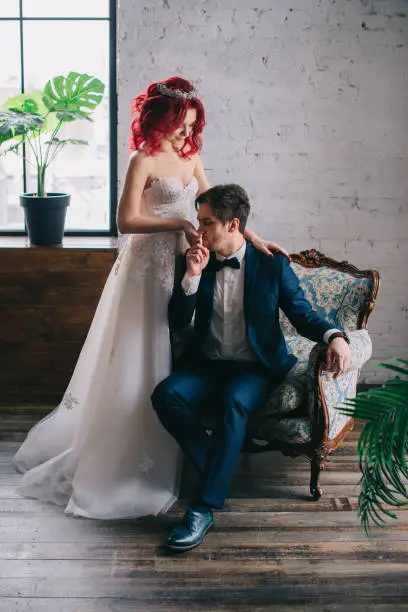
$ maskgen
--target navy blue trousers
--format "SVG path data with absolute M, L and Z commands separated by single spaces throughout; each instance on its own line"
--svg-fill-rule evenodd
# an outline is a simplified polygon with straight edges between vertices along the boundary
M 172 435 L 203 477 L 201 494 L 198 501 L 220 509 L 224 504 L 245 438 L 248 417 L 251 412 L 262 405 L 275 385 L 265 367 L 260 363 L 248 363 L 233 361 L 213 361 L 203 358 L 196 363 L 174 372 L 160 383 L 155 389 L 152 396 L 152 404 L 159 418 L 166 429 Z M 215 428 L 211 436 L 207 434 L 200 418 L 200 410 L 203 406 L 210 407 L 215 416 Z

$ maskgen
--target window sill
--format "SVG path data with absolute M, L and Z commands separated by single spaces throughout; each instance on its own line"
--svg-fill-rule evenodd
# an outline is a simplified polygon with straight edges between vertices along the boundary
M 92 236 L 82 236 L 78 237 L 70 236 L 65 236 L 61 246 L 42 247 L 31 245 L 27 237 L 25 236 L 0 236 L 0 248 L 33 249 L 74 249 L 97 250 L 114 250 L 118 248 L 118 239 L 115 237 L 104 236 L 100 237 Z

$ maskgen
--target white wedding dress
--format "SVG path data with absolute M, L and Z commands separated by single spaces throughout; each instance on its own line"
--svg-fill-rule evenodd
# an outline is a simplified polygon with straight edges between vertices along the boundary
M 67 513 L 92 518 L 108 519 L 154 515 L 168 510 L 177 498 L 181 468 L 181 453 L 177 444 L 162 426 L 151 405 L 150 396 L 155 386 L 170 373 L 171 355 L 167 317 L 167 305 L 173 287 L 175 255 L 187 247 L 182 232 L 161 232 L 155 234 L 130 236 L 121 251 L 107 280 L 91 326 L 68 387 L 60 405 L 32 429 L 14 458 L 15 467 L 24 474 L 18 490 L 23 495 L 64 505 Z M 178 178 L 164 177 L 154 181 L 143 194 L 142 205 L 145 214 L 192 219 L 197 184 L 194 177 L 185 188 Z

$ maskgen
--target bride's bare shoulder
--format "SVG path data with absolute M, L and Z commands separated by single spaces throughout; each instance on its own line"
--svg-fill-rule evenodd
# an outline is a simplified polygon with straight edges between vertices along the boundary
M 143 149 L 139 149 L 137 150 L 132 152 L 129 158 L 129 162 L 131 162 L 135 163 L 137 160 L 137 163 L 148 163 L 152 158 Z
M 147 155 L 145 151 L 141 150 L 138 150 L 133 152 L 130 156 L 129 161 L 129 168 L 132 172 L 137 171 L 142 171 L 145 173 L 149 173 L 153 165 L 153 161 L 151 156 Z

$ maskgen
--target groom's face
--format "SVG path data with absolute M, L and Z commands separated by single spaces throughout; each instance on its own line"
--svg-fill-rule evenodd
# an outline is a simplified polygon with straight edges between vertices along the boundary
M 208 249 L 216 251 L 224 247 L 227 241 L 229 241 L 231 234 L 231 221 L 227 221 L 225 224 L 215 216 L 210 204 L 206 203 L 203 203 L 199 205 L 197 217 L 199 223 L 198 232 L 202 235 L 203 243 Z

